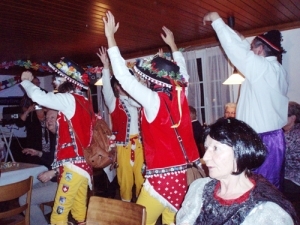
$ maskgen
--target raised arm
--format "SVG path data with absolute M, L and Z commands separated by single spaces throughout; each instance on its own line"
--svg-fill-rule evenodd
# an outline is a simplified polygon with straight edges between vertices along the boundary
M 103 47 L 99 48 L 99 52 L 97 53 L 96 53 L 99 58 L 101 61 L 103 65 L 103 69 L 109 69 L 109 59 L 107 55 L 107 50 L 106 48 L 102 46 Z
M 161 36 L 164 41 L 171 49 L 172 53 L 178 51 L 178 49 L 175 43 L 174 35 L 173 35 L 172 31 L 167 28 L 168 27 L 163 26 L 162 29 L 164 31 L 165 35 L 161 33 Z
M 186 81 L 187 83 L 189 80 L 189 76 L 187 72 L 185 60 L 181 52 L 178 51 L 177 45 L 176 45 L 174 36 L 172 31 L 167 28 L 168 27 L 163 26 L 162 29 L 164 31 L 165 35 L 163 34 L 161 34 L 161 36 L 164 41 L 171 49 L 173 56 L 174 61 L 175 61 L 180 68 L 180 73 L 182 74 Z M 186 88 L 186 96 L 188 93 L 188 88 Z M 160 52 L 159 52 L 160 54 L 162 53 Z
M 97 54 L 101 61 L 103 65 L 102 75 L 102 79 L 103 85 L 102 91 L 106 106 L 108 107 L 109 111 L 109 113 L 113 112 L 115 108 L 116 97 L 115 96 L 112 88 L 110 82 L 110 78 L 111 76 L 109 66 L 109 59 L 107 54 L 107 50 L 105 47 L 101 47 L 100 49 L 99 47 L 99 51 Z
M 210 12 L 206 14 L 203 19 L 203 24 L 206 25 L 206 22 L 212 22 L 221 17 L 219 15 L 217 12 Z
M 113 15 L 109 10 L 106 14 L 106 17 L 103 17 L 103 21 L 105 26 L 105 34 L 107 38 L 108 43 L 108 47 L 110 48 L 116 46 L 117 46 L 114 36 L 114 33 L 118 30 L 119 26 L 119 23 L 115 24 L 115 20 Z

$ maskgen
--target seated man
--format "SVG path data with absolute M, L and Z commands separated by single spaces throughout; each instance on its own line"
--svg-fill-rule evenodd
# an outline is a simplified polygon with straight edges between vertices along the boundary
M 56 179 L 57 171 L 51 169 L 51 163 L 53 162 L 55 149 L 55 142 L 56 125 L 57 111 L 53 110 L 48 110 L 46 116 L 46 125 L 50 132 L 54 134 L 54 138 L 51 139 L 50 144 L 50 152 L 44 152 L 30 148 L 26 148 L 22 151 L 24 154 L 28 154 L 32 156 L 36 156 L 40 157 L 40 159 L 49 170 L 42 173 L 38 175 L 38 178 L 41 182 L 33 186 L 32 193 L 30 209 L 30 224 L 35 225 L 40 224 L 38 225 L 48 224 L 45 218 L 44 213 L 45 212 L 47 214 L 51 212 L 51 207 L 46 207 L 44 212 L 43 213 L 39 205 L 42 203 L 52 201 L 54 200 L 55 195 L 57 188 L 57 181 Z M 21 205 L 26 204 L 26 195 L 24 195 L 18 199 Z

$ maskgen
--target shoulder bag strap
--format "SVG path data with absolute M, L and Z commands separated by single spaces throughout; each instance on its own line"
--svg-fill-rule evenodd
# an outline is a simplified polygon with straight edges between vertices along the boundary
M 182 152 L 187 163 L 191 163 L 189 159 L 188 158 L 186 151 L 182 142 L 182 139 L 178 132 L 177 128 L 175 127 L 173 128 L 177 137 L 177 139 L 180 145 Z M 166 102 L 165 103 L 165 99 L 164 102 L 169 113 L 172 124 L 173 125 L 174 125 L 174 121 L 172 117 L 168 106 Z

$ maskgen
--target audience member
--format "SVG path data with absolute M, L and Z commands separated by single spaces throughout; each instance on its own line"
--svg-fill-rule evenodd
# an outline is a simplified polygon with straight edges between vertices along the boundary
M 180 143 L 184 146 L 189 160 L 196 163 L 200 162 L 199 156 L 195 142 L 193 139 L 192 128 L 189 115 L 189 110 L 185 93 L 185 87 L 189 77 L 187 73 L 184 59 L 182 53 L 178 50 L 174 40 L 173 33 L 166 27 L 162 28 L 164 32 L 161 36 L 165 43 L 171 48 L 176 64 L 168 60 L 158 56 L 149 61 L 140 60 L 135 67 L 136 72 L 147 81 L 149 88 L 140 83 L 131 74 L 126 66 L 125 60 L 121 56 L 114 37 L 114 33 L 118 30 L 119 24 L 115 24 L 115 18 L 109 11 L 103 19 L 105 27 L 105 33 L 108 43 L 108 53 L 115 77 L 120 83 L 123 89 L 133 98 L 142 105 L 141 131 L 143 139 L 144 154 L 146 165 L 145 181 L 140 194 L 136 203 L 146 207 L 147 215 L 146 225 L 154 225 L 161 214 L 163 224 L 169 224 L 175 220 L 175 214 L 180 207 L 188 187 L 187 188 L 186 173 L 187 163 L 182 151 Z M 183 142 L 178 142 L 180 138 Z M 179 138 L 175 133 L 178 132 Z
M 195 108 L 191 106 L 189 106 L 190 115 L 191 119 L 193 132 L 193 136 L 197 146 L 200 157 L 201 158 L 202 158 L 205 152 L 204 148 L 203 133 L 203 127 L 199 121 L 198 122 L 197 116 L 197 112 Z
M 75 220 L 80 223 L 85 221 L 87 206 L 87 187 L 92 185 L 92 168 L 86 162 L 83 153 L 83 148 L 88 146 L 91 138 L 91 116 L 87 109 L 90 109 L 90 103 L 86 98 L 81 95 L 76 93 L 75 85 L 79 88 L 88 88 L 86 83 L 82 80 L 84 77 L 83 70 L 70 60 L 64 58 L 58 63 L 53 65 L 49 63 L 52 69 L 60 75 L 64 77 L 65 82 L 58 87 L 58 90 L 65 93 L 46 93 L 41 90 L 30 82 L 33 78 L 29 71 L 23 72 L 21 78 L 21 84 L 31 99 L 35 102 L 42 106 L 53 109 L 58 110 L 57 123 L 58 128 L 57 133 L 57 142 L 55 156 L 52 168 L 59 171 L 58 187 L 51 216 L 51 224 L 67 223 L 70 211 Z
M 56 177 L 59 171 L 54 170 L 56 169 L 52 170 L 51 165 L 54 159 L 55 148 L 56 144 L 55 136 L 57 127 L 56 126 L 57 111 L 51 110 L 51 109 L 47 111 L 46 118 L 46 126 L 53 135 L 55 137 L 50 139 L 50 152 L 44 152 L 30 148 L 27 148 L 22 151 L 24 154 L 28 154 L 32 156 L 36 156 L 40 157 L 44 164 L 48 169 L 48 171 L 43 172 L 38 175 L 38 178 L 41 182 L 33 186 L 32 193 L 30 209 L 30 224 L 35 225 L 39 224 L 40 225 L 44 225 L 48 224 L 44 215 L 50 213 L 52 209 L 48 206 L 45 206 L 44 212 L 40 209 L 40 204 L 46 202 L 54 201 L 55 194 L 57 189 L 57 181 Z M 26 195 L 19 198 L 20 205 L 26 204 Z
M 287 125 L 283 127 L 287 149 L 286 147 L 285 161 L 284 192 L 288 194 L 286 195 L 292 194 L 292 196 L 287 196 L 295 199 L 300 193 L 300 106 L 297 102 L 289 102 L 288 115 L 288 121 Z
M 214 225 L 233 224 L 241 224 L 245 225 L 262 224 L 279 224 L 283 225 L 294 224 L 298 224 L 299 220 L 291 203 L 287 201 L 281 192 L 260 175 L 252 174 L 251 170 L 260 166 L 264 161 L 267 154 L 268 154 L 262 141 L 255 131 L 245 123 L 234 118 L 226 119 L 222 118 L 210 126 L 205 132 L 205 147 L 206 151 L 203 158 L 209 170 L 210 177 L 196 180 L 190 186 L 181 208 L 177 214 L 176 219 L 176 224 L 181 225 L 216 224 Z
M 235 118 L 236 112 L 236 103 L 230 103 L 232 102 L 225 104 L 224 111 L 224 118 L 228 118 L 230 117 Z
M 284 159 L 285 151 L 284 136 L 282 128 L 287 122 L 288 99 L 287 94 L 288 86 L 287 73 L 277 59 L 284 51 L 281 45 L 281 33 L 277 30 L 272 30 L 255 37 L 251 44 L 246 41 L 243 36 L 234 31 L 228 26 L 224 22 L 216 12 L 211 12 L 206 14 L 203 20 L 204 24 L 208 21 L 212 21 L 212 25 L 226 54 L 235 67 L 245 76 L 245 80 L 241 86 L 241 91 L 237 108 L 236 118 L 241 120 L 247 123 L 258 133 L 267 147 L 268 153 L 266 160 L 255 172 L 262 175 L 278 188 L 281 188 L 283 179 Z
M 117 172 L 117 177 L 120 188 L 120 195 L 122 200 L 130 202 L 132 199 L 132 189 L 135 184 L 135 194 L 134 199 L 138 198 L 144 179 L 142 173 L 142 169 L 144 162 L 143 151 L 139 129 L 139 113 L 140 105 L 127 94 L 113 75 L 111 79 L 109 64 L 109 60 L 107 55 L 106 48 L 102 47 L 97 54 L 103 64 L 102 76 L 103 86 L 102 90 L 106 106 L 107 106 L 111 117 L 112 125 L 112 132 L 116 135 L 117 153 L 117 161 L 118 165 Z
M 30 99 L 26 93 L 25 93 L 21 101 L 20 105 L 23 112 L 16 123 L 18 127 L 25 127 L 26 132 L 26 136 L 24 148 L 31 148 L 39 150 L 37 151 L 49 152 L 50 147 L 49 136 L 50 135 L 45 123 L 45 109 L 41 107 Z M 39 87 L 40 83 L 38 77 L 34 77 L 32 83 Z M 33 162 L 40 163 L 34 159 L 32 159 Z M 42 90 L 46 92 L 45 90 L 40 88 Z
M 46 127 L 45 116 L 45 109 L 43 108 L 36 109 L 36 104 L 33 103 L 33 104 L 28 107 L 24 113 L 20 115 L 20 117 L 19 121 L 17 121 L 16 125 L 20 127 L 21 127 L 25 126 L 26 132 L 26 140 L 24 148 L 29 148 L 36 149 L 39 151 L 45 152 L 49 152 L 50 146 L 50 136 L 49 132 Z

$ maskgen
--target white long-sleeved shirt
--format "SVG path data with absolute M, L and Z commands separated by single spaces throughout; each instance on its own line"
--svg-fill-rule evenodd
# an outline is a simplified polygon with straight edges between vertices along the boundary
M 125 91 L 143 106 L 145 114 L 147 121 L 151 123 L 156 117 L 159 109 L 160 104 L 160 100 L 157 93 L 144 86 L 135 79 L 129 72 L 124 59 L 122 57 L 117 46 L 108 49 L 109 58 L 110 58 L 114 73 L 117 79 L 120 83 Z M 178 52 L 173 52 L 173 57 L 177 64 L 180 68 L 180 72 L 183 76 L 186 82 L 190 79 L 186 69 L 184 57 L 180 51 L 176 51 Z
M 73 95 L 69 93 L 60 93 L 54 94 L 53 92 L 49 92 L 47 93 L 43 91 L 38 87 L 31 82 L 27 80 L 25 80 L 21 82 L 21 84 L 26 91 L 27 95 L 34 101 L 32 102 L 37 102 L 39 105 L 62 112 L 68 119 L 70 119 L 74 116 L 75 112 L 75 99 Z
M 259 56 L 250 50 L 250 44 L 247 40 L 243 40 L 229 27 L 219 18 L 212 23 L 212 25 L 217 34 L 221 44 L 229 59 L 245 77 L 245 80 L 242 85 L 237 109 L 236 118 L 245 122 L 251 126 L 256 132 L 261 133 L 281 129 L 287 122 L 288 98 L 287 99 L 288 84 L 287 73 L 274 56 L 268 57 Z
M 103 89 L 102 90 L 104 98 L 105 103 L 109 110 L 109 113 L 111 113 L 115 110 L 116 104 L 116 98 L 112 89 L 110 82 L 110 73 L 109 69 L 103 69 L 102 72 Z M 120 99 L 125 105 L 131 117 L 130 128 L 130 132 L 129 130 L 130 135 L 137 134 L 139 133 L 138 120 L 138 108 L 141 106 L 131 98 L 127 96 L 121 95 L 119 97 Z

